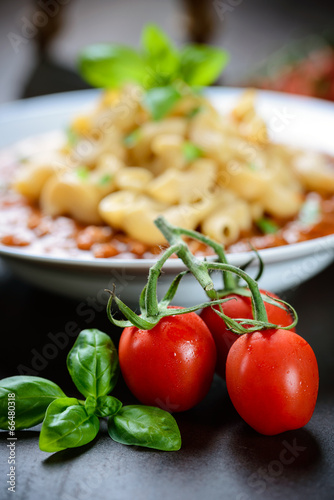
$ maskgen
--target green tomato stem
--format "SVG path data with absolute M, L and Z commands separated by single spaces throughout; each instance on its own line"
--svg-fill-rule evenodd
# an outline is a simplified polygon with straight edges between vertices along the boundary
M 213 249 L 217 255 L 220 263 L 228 264 L 228 263 L 223 246 L 217 242 L 206 236 L 201 234 L 196 231 L 181 228 L 177 228 L 180 235 L 181 234 L 188 236 L 205 244 Z M 234 290 L 237 286 L 237 280 L 233 274 L 228 272 L 223 271 L 222 273 L 223 277 L 224 289 L 229 291 Z
M 178 256 L 192 273 L 210 298 L 215 298 L 216 294 L 213 282 L 207 270 L 204 262 L 196 258 L 190 251 L 187 245 L 183 240 L 181 236 L 181 228 L 177 228 L 172 225 L 161 216 L 155 220 L 155 224 L 165 237 L 171 246 L 180 245 L 180 249 L 176 252 Z
M 268 323 L 268 318 L 263 299 L 260 292 L 257 282 L 253 279 L 244 271 L 232 265 L 212 262 L 213 263 L 206 262 L 207 269 L 224 270 L 229 271 L 239 276 L 246 282 L 251 293 L 251 297 L 253 313 L 254 319 L 261 322 Z
M 255 320 L 267 323 L 268 321 L 266 310 L 257 283 L 247 273 L 236 267 L 228 264 L 222 247 L 217 243 L 198 233 L 173 226 L 161 216 L 154 221 L 156 225 L 171 245 L 181 244 L 177 254 L 182 260 L 202 286 L 210 298 L 215 298 L 216 293 L 213 287 L 213 283 L 210 277 L 209 270 L 211 269 L 223 271 L 227 276 L 231 273 L 240 277 L 247 283 L 252 295 L 251 299 L 252 303 L 253 315 Z M 214 248 L 218 256 L 223 262 L 213 262 L 201 261 L 192 254 L 186 244 L 182 239 L 181 234 L 190 236 L 207 243 Z M 236 288 L 234 279 L 234 284 L 232 288 Z
M 161 270 L 164 264 L 172 254 L 177 253 L 180 249 L 180 244 L 178 243 L 171 246 L 166 250 L 155 264 L 150 268 L 149 273 L 145 296 L 145 300 L 147 312 L 148 317 L 153 317 L 158 316 L 159 312 L 159 307 L 157 295 L 157 283 L 161 273 Z

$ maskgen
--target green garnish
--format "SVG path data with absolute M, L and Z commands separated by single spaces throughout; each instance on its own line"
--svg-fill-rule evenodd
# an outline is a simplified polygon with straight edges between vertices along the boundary
M 304 226 L 310 226 L 315 224 L 319 221 L 321 214 L 321 209 L 319 201 L 317 198 L 311 197 L 306 200 L 302 206 L 298 216 L 298 221 Z
M 160 87 L 149 89 L 146 93 L 144 99 L 144 103 L 147 108 L 151 114 L 154 120 L 159 120 L 163 118 L 174 106 L 181 97 L 182 94 L 172 85 L 168 86 Z
M 19 163 L 27 163 L 29 160 L 29 156 L 23 156 L 18 158 Z
M 190 119 L 194 117 L 202 111 L 202 106 L 198 106 L 194 108 L 188 112 L 186 116 Z
M 187 162 L 192 162 L 197 159 L 203 156 L 203 150 L 200 148 L 195 144 L 189 141 L 185 142 L 182 147 L 182 151 L 183 155 Z
M 85 166 L 81 166 L 76 169 L 76 174 L 79 179 L 83 181 L 87 180 L 89 176 L 90 172 L 88 168 Z
M 79 140 L 79 136 L 74 130 L 69 127 L 69 128 L 66 129 L 66 132 L 67 142 L 70 147 L 74 147 L 78 142 Z
M 119 375 L 119 363 L 116 348 L 108 335 L 96 329 L 90 329 L 81 331 L 67 357 L 67 369 L 77 389 L 82 395 L 81 399 L 67 397 L 55 383 L 40 377 L 24 375 L 5 378 L 0 381 L 0 429 L 11 429 L 12 435 L 18 430 L 32 427 L 42 422 L 39 444 L 41 450 L 50 453 L 85 445 L 93 440 L 99 432 L 100 425 L 99 418 L 108 417 L 108 433 L 114 441 L 127 445 L 136 445 L 166 451 L 175 451 L 181 448 L 181 438 L 179 429 L 175 420 L 170 413 L 159 408 L 140 405 L 123 406 L 122 402 L 110 394 L 114 389 Z M 15 417 L 9 414 L 8 405 L 13 399 L 15 403 Z
M 248 166 L 251 170 L 255 171 L 259 170 L 258 166 L 254 163 L 249 163 Z
M 275 234 L 279 230 L 279 226 L 276 223 L 270 219 L 265 217 L 262 217 L 256 221 L 256 224 L 263 234 Z
M 129 148 L 133 147 L 136 143 L 137 144 L 141 136 L 141 132 L 140 128 L 137 128 L 126 136 L 124 137 L 123 141 L 125 146 Z
M 99 180 L 99 185 L 104 186 L 109 184 L 113 178 L 113 176 L 109 174 L 104 174 Z
M 105 88 L 119 88 L 127 83 L 136 83 L 147 91 L 145 102 L 154 119 L 159 119 L 166 115 L 181 96 L 180 87 L 192 87 L 209 85 L 215 81 L 228 61 L 229 57 L 227 52 L 219 48 L 205 45 L 188 45 L 179 50 L 162 30 L 154 24 L 144 26 L 141 39 L 141 48 L 136 50 L 126 46 L 115 44 L 98 44 L 89 46 L 82 51 L 79 57 L 79 70 L 83 78 L 93 86 Z

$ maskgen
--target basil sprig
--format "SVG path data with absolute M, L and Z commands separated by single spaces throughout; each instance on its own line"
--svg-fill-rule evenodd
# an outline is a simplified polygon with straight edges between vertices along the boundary
M 134 83 L 146 90 L 144 103 L 154 119 L 158 120 L 167 114 L 181 97 L 184 91 L 189 92 L 190 88 L 209 85 L 215 81 L 228 62 L 229 57 L 227 52 L 214 46 L 190 44 L 181 49 L 177 48 L 165 33 L 157 25 L 149 24 L 143 28 L 140 50 L 136 50 L 130 47 L 116 44 L 95 44 L 83 49 L 79 56 L 79 70 L 82 76 L 87 82 L 96 87 L 109 88 L 119 88 L 128 83 Z
M 32 427 L 43 421 L 39 441 L 40 450 L 48 452 L 55 452 L 84 445 L 92 441 L 99 431 L 99 418 L 108 417 L 108 428 L 110 437 L 115 441 L 125 444 L 143 446 L 166 451 L 178 450 L 181 446 L 181 436 L 175 420 L 168 412 L 152 407 L 146 407 L 141 405 L 123 406 L 119 400 L 109 394 L 115 386 L 119 371 L 118 355 L 115 346 L 107 334 L 95 329 L 81 331 L 68 356 L 67 364 L 72 380 L 80 392 L 86 397 L 85 401 L 67 397 L 57 385 L 50 381 L 39 377 L 27 376 L 16 376 L 0 380 L 0 428 L 9 429 L 8 410 L 8 395 L 15 394 L 15 430 Z

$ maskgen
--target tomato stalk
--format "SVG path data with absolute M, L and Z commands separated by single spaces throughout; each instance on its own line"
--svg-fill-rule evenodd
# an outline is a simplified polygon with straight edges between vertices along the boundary
M 107 306 L 107 314 L 109 319 L 113 324 L 123 328 L 133 325 L 141 329 L 149 330 L 156 326 L 162 318 L 196 311 L 212 305 L 220 304 L 231 299 L 218 299 L 203 303 L 187 308 L 176 308 L 170 309 L 169 306 L 175 295 L 181 280 L 189 271 L 182 272 L 176 276 L 162 300 L 158 303 L 157 291 L 158 280 L 160 276 L 162 267 L 171 255 L 175 253 L 185 261 L 192 272 L 196 273 L 196 277 L 203 288 L 208 292 L 215 294 L 214 286 L 211 278 L 206 268 L 205 263 L 194 257 L 180 236 L 175 243 L 170 246 L 150 269 L 147 283 L 141 293 L 139 304 L 141 312 L 140 316 L 134 312 L 116 296 L 115 287 L 111 290 L 107 290 L 110 294 Z M 116 319 L 112 312 L 112 302 L 115 301 L 121 313 L 125 316 L 127 320 L 120 320 Z
M 227 263 L 223 248 L 221 245 L 196 232 L 172 226 L 163 217 L 159 217 L 155 222 L 170 244 L 170 246 L 150 269 L 147 283 L 142 291 L 139 302 L 141 314 L 137 315 L 115 295 L 115 286 L 112 291 L 108 290 L 111 295 L 107 305 L 107 312 L 109 320 L 114 324 L 122 328 L 133 325 L 141 329 L 149 330 L 156 326 L 162 318 L 196 311 L 209 306 L 220 305 L 220 311 L 214 311 L 222 317 L 231 330 L 239 334 L 246 333 L 266 328 L 274 328 L 278 326 L 269 322 L 263 300 L 256 281 L 249 276 L 245 271 Z M 217 298 L 217 293 L 210 275 L 210 270 L 221 270 L 227 278 L 236 275 L 247 283 L 251 296 L 254 319 L 237 318 L 233 319 L 224 314 L 220 304 L 234 298 Z M 168 308 L 182 279 L 189 271 L 194 275 L 211 300 L 188 308 Z M 174 252 L 179 256 L 187 267 L 188 271 L 183 272 L 176 276 L 163 299 L 158 303 L 157 292 L 158 280 L 163 266 Z M 182 238 L 183 235 L 187 235 L 209 244 L 215 251 L 222 262 L 209 262 L 200 260 L 193 255 Z M 114 300 L 119 309 L 127 320 L 118 320 L 112 313 L 112 304 Z M 293 328 L 297 321 L 297 313 L 287 304 L 292 311 L 295 321 L 285 329 Z M 232 286 L 230 278 L 226 279 L 231 283 L 227 286 Z
M 184 235 L 197 240 L 212 248 L 218 257 L 220 263 L 228 264 L 223 246 L 206 236 L 195 231 L 174 226 L 173 226 L 162 216 L 154 220 L 155 224 L 165 237 L 170 244 L 181 242 L 188 248 L 180 236 Z M 238 286 L 236 277 L 231 273 L 223 271 L 224 291 L 228 291 L 235 290 Z M 201 262 L 192 255 L 190 259 L 187 250 L 183 251 L 178 255 L 183 261 L 191 272 L 194 268 L 193 266 Z M 208 296 L 212 298 L 212 295 L 209 289 L 209 294 L 207 290 Z M 215 294 L 215 298 L 217 298 L 217 291 Z M 197 278 L 200 283 L 202 282 Z
M 267 312 L 264 304 L 264 300 L 274 303 L 278 307 L 282 307 L 282 304 L 286 305 L 292 313 L 294 320 L 286 329 L 292 329 L 297 323 L 298 319 L 296 311 L 288 304 L 278 299 L 273 299 L 269 297 L 265 298 L 261 295 L 257 282 L 248 275 L 244 270 L 228 264 L 223 247 L 218 243 L 203 235 L 197 232 L 173 226 L 161 216 L 154 221 L 156 225 L 170 244 L 176 245 L 183 242 L 182 251 L 175 252 L 200 283 L 204 281 L 203 276 L 203 268 L 208 277 L 210 270 L 219 270 L 223 273 L 225 285 L 227 281 L 227 290 L 217 292 L 210 289 L 207 293 L 210 298 L 217 297 L 221 298 L 226 295 L 233 293 L 246 294 L 250 296 L 252 304 L 253 315 L 254 319 L 247 319 L 239 318 L 233 319 L 224 314 L 220 305 L 220 311 L 214 310 L 224 320 L 231 330 L 238 334 L 242 334 L 266 328 L 275 328 L 279 326 L 268 322 Z M 182 235 L 189 236 L 210 246 L 216 253 L 220 262 L 215 262 L 199 261 L 190 251 L 188 247 L 182 239 Z M 238 280 L 232 276 L 237 276 L 247 282 L 248 288 L 241 288 L 237 286 Z M 260 258 L 260 272 L 262 272 L 263 264 Z M 211 301 L 210 306 L 215 305 Z

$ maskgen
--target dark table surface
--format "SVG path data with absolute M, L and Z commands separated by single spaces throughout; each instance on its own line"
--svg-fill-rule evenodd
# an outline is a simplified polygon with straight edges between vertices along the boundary
M 288 298 L 297 309 L 300 316 L 298 330 L 311 344 L 318 359 L 320 374 L 320 392 L 314 415 L 305 428 L 272 437 L 261 436 L 248 427 L 236 413 L 229 399 L 224 381 L 216 377 L 207 398 L 194 409 L 176 416 L 184 440 L 180 452 L 160 452 L 117 444 L 108 437 L 104 421 L 101 426 L 101 432 L 94 442 L 81 448 L 50 454 L 40 451 L 38 445 L 38 429 L 17 432 L 16 454 L 17 460 L 15 498 L 24 500 L 119 499 L 217 499 L 245 500 L 262 498 L 293 499 L 332 499 L 334 484 L 334 450 L 333 435 L 334 413 L 334 391 L 333 374 L 334 360 L 333 299 L 334 265 L 291 293 Z M 39 290 L 16 279 L 2 270 L 0 281 L 0 304 L 2 341 L 0 371 L 1 378 L 33 369 L 38 375 L 51 379 L 60 385 L 68 395 L 77 395 L 66 369 L 66 355 L 73 338 L 65 348 L 54 350 L 53 358 L 45 361 L 38 357 L 50 341 L 48 334 L 61 332 L 68 321 L 75 321 L 82 329 L 86 326 L 83 319 L 76 316 L 77 303 Z M 6 485 L 8 451 L 6 447 L 7 432 L 0 432 L 0 498 L 11 498 Z M 116 342 L 120 332 L 112 328 L 103 310 L 96 313 L 94 326 L 109 333 Z M 132 403 L 134 399 L 121 380 L 115 394 L 125 403 Z

